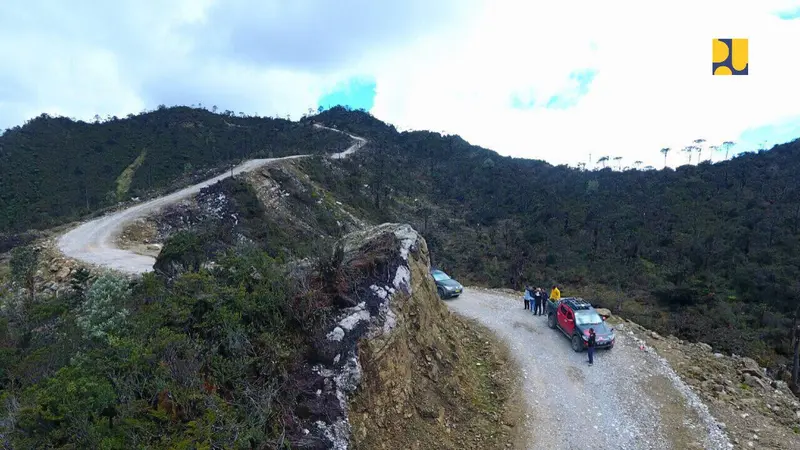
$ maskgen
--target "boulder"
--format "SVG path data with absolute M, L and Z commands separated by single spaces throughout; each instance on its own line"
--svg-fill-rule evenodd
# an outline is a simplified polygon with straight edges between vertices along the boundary
M 765 379 L 766 377 L 763 371 L 759 369 L 753 369 L 747 368 L 745 369 L 741 369 L 740 372 L 743 375 L 749 375 L 760 378 Z
M 706 352 L 710 352 L 712 351 L 712 347 L 708 344 L 702 342 L 698 342 L 697 345 L 697 347 Z
M 663 338 L 656 332 L 651 330 L 650 335 L 653 339 L 662 340 Z
M 759 389 L 765 391 L 769 389 L 769 385 L 762 379 L 758 377 L 752 375 L 748 373 L 745 373 L 743 379 L 744 377 L 744 384 L 753 388 Z
M 761 372 L 761 368 L 757 362 L 751 358 L 747 357 L 743 357 L 738 359 L 740 367 L 741 367 L 745 369 L 749 369 Z
M 607 318 L 612 316 L 612 314 L 610 310 L 605 308 L 596 308 L 596 312 L 602 317 Z
M 55 276 L 56 281 L 61 282 L 66 281 L 70 275 L 72 270 L 68 267 L 64 266 L 59 269 Z

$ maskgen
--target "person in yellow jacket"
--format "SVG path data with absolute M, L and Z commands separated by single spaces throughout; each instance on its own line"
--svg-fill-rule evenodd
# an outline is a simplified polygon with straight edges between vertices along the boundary
M 556 285 L 554 285 L 550 293 L 550 295 L 549 299 L 554 302 L 558 302 L 560 300 L 561 296 L 560 291 Z

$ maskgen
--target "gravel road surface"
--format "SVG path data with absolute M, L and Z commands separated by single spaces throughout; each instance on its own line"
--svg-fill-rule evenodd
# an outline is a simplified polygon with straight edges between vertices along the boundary
M 534 316 L 524 309 L 521 298 L 490 290 L 466 289 L 460 297 L 446 301 L 450 308 L 461 315 L 478 320 L 507 342 L 523 374 L 523 390 L 530 411 L 524 425 L 530 432 L 531 440 L 527 448 L 552 450 L 565 449 L 732 449 L 727 437 L 697 397 L 658 356 L 640 348 L 637 339 L 623 330 L 616 330 L 617 341 L 613 350 L 596 350 L 594 365 L 588 366 L 587 352 L 575 353 L 564 333 L 548 328 L 545 316 Z
M 111 268 L 119 271 L 136 274 L 152 271 L 155 261 L 154 257 L 138 254 L 129 250 L 124 250 L 117 247 L 116 240 L 126 225 L 139 218 L 152 214 L 165 206 L 176 203 L 198 193 L 202 189 L 230 176 L 231 172 L 229 171 L 221 175 L 162 197 L 89 221 L 69 231 L 58 240 L 58 248 L 67 256 L 92 264 Z M 233 175 L 249 171 L 270 162 L 305 157 L 309 155 L 296 155 L 282 158 L 258 159 L 247 161 L 233 169 Z M 366 143 L 366 139 L 348 134 L 356 142 L 343 152 L 330 155 L 332 159 L 341 159 L 353 153 Z M 315 126 L 333 131 L 341 131 L 314 124 Z

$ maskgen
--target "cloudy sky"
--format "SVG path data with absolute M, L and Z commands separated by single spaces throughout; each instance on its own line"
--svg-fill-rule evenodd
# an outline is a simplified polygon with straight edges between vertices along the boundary
M 404 129 L 427 129 L 455 134 L 503 154 L 545 160 L 555 164 L 597 161 L 601 156 L 622 157 L 622 164 L 664 165 L 660 147 L 682 148 L 698 137 L 712 144 L 728 140 L 739 142 L 734 151 L 751 150 L 800 137 L 800 58 L 796 58 L 800 34 L 800 0 L 674 0 L 667 2 L 573 0 L 569 2 L 485 0 L 145 0 L 92 1 L 0 0 L 0 127 L 19 125 L 43 112 L 90 120 L 95 114 L 122 116 L 161 105 L 198 104 L 254 114 L 297 118 L 308 109 L 342 102 L 370 110 L 375 116 Z M 748 76 L 711 76 L 711 51 L 713 38 L 749 38 Z M 688 156 L 675 150 L 669 154 L 670 167 L 686 163 Z

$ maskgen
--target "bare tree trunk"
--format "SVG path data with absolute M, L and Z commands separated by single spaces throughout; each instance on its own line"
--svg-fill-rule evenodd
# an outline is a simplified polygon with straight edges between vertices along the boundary
M 792 375 L 792 384 L 793 390 L 797 390 L 798 386 L 798 378 L 800 374 L 800 335 L 798 335 L 798 311 L 800 311 L 800 306 L 795 311 L 793 320 L 792 329 L 793 358 Z

